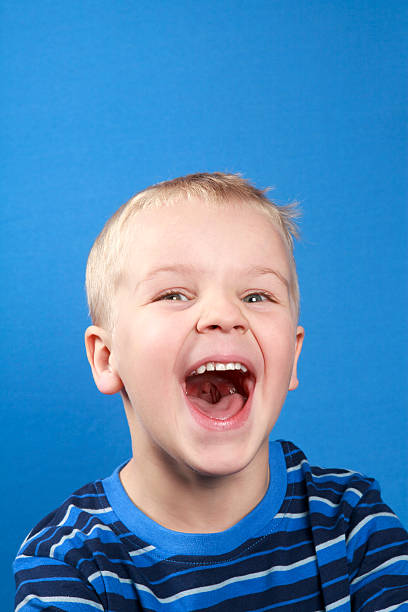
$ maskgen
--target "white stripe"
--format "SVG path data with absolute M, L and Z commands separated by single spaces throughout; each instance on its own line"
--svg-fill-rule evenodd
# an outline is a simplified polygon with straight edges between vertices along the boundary
M 362 575 L 355 578 L 351 583 L 353 585 L 359 582 L 368 576 L 379 571 L 380 570 L 390 566 L 391 565 L 400 561 L 408 561 L 408 555 L 400 555 L 402 556 L 395 557 L 391 559 L 389 559 L 377 567 Z
M 47 527 L 41 530 L 30 537 L 31 531 L 28 535 L 22 544 L 20 550 L 29 542 L 34 540 L 38 538 L 48 530 L 51 528 Z M 97 510 L 87 509 L 80 509 L 91 514 L 93 513 L 96 514 L 111 512 L 113 510 L 109 507 Z M 78 508 L 77 506 L 70 504 L 61 522 L 56 526 L 63 526 L 69 515 L 72 508 Z
M 30 537 L 31 531 L 27 536 L 21 545 L 20 550 L 29 542 L 35 539 L 40 537 L 40 535 L 47 531 L 48 527 L 44 528 Z M 91 514 L 100 514 L 110 512 L 112 511 L 111 506 L 106 508 L 100 509 L 93 510 L 95 509 L 83 509 L 81 508 L 79 509 Z M 74 508 L 78 509 L 78 507 L 72 504 L 70 504 L 61 522 L 56 526 L 63 526 L 66 520 L 68 519 L 71 509 Z
M 334 503 L 329 500 L 328 499 L 317 496 L 312 496 L 311 495 L 310 500 L 321 502 L 326 504 L 334 508 L 339 506 L 339 503 Z
M 311 495 L 310 500 L 319 501 L 328 505 L 334 508 L 335 508 L 339 506 L 341 502 L 337 503 L 332 502 L 329 500 L 325 498 L 317 496 L 312 496 Z M 350 488 L 346 489 L 345 494 L 349 492 L 354 493 L 359 498 L 361 498 L 363 494 L 362 492 L 354 488 Z
M 89 536 L 95 529 L 110 531 L 112 530 L 109 526 L 102 524 L 96 524 L 87 532 L 83 531 L 79 529 L 74 529 L 71 533 L 66 535 L 61 538 L 59 542 L 55 543 L 51 548 L 49 553 L 51 558 L 54 558 L 55 549 L 66 541 L 76 536 L 76 534 L 81 534 Z
M 150 551 L 155 550 L 156 547 L 152 545 L 147 546 L 147 547 L 132 551 L 128 553 L 131 556 L 138 556 L 145 553 Z
M 331 610 L 332 610 L 349 602 L 350 601 L 350 597 L 348 594 L 347 596 L 333 603 L 328 605 L 325 609 L 326 611 Z
M 345 494 L 348 492 L 351 492 L 357 495 L 359 499 L 360 498 L 361 498 L 363 494 L 362 492 L 352 487 L 346 489 Z
M 66 512 L 62 520 L 58 525 L 59 526 L 63 526 L 66 520 L 68 519 L 71 509 L 75 508 L 74 509 L 91 514 L 101 514 L 105 513 L 112 512 L 112 511 L 111 507 L 104 508 L 100 509 L 85 508 L 81 508 L 71 503 L 68 507 Z
M 149 593 L 160 603 L 171 603 L 179 599 L 196 594 L 214 591 L 234 583 L 260 578 L 264 577 L 276 571 L 290 571 L 290 570 L 307 564 L 316 560 L 316 556 L 314 555 L 307 558 L 286 566 L 275 566 L 264 571 L 246 575 L 234 577 L 217 584 L 200 587 L 195 588 L 180 592 L 171 596 L 164 598 L 158 598 L 149 587 L 142 584 L 134 584 L 138 589 Z
M 87 600 L 81 598 L 73 597 L 53 597 L 55 596 L 47 597 L 40 597 L 33 594 L 26 596 L 24 600 L 15 608 L 15 612 L 18 612 L 25 604 L 34 599 L 43 602 L 50 602 L 59 603 L 57 602 L 65 603 L 79 603 L 86 604 L 94 608 L 103 611 L 104 610 L 103 606 L 97 603 Z
M 275 518 L 282 518 L 287 517 L 293 519 L 301 518 L 304 517 L 308 516 L 308 512 L 303 512 L 301 513 L 279 513 L 275 515 Z
M 376 611 L 379 612 L 390 612 L 399 608 L 401 604 L 396 604 L 386 608 L 381 608 L 383 609 Z M 401 603 L 405 603 L 407 602 L 403 602 Z
M 395 514 L 391 512 L 381 512 L 383 513 L 378 513 L 370 515 L 364 518 L 361 522 L 356 525 L 350 533 L 347 539 L 347 545 L 348 545 L 351 539 L 369 522 L 373 519 L 377 517 L 384 516 L 394 517 L 395 519 Z
M 315 474 L 312 469 L 312 471 L 313 477 L 318 478 L 332 477 L 332 476 L 341 478 L 356 474 L 358 472 L 350 471 L 346 471 L 338 473 L 330 472 L 329 472 L 322 474 Z
M 345 542 L 345 538 L 344 533 L 336 538 L 325 542 L 316 546 L 316 551 L 319 551 L 343 541 Z
M 300 463 L 295 466 L 293 466 L 289 468 L 287 468 L 287 472 L 290 472 L 298 470 L 302 467 L 303 463 L 304 464 L 309 462 L 305 459 L 303 459 Z
M 94 573 L 88 577 L 88 581 L 91 582 L 94 580 L 103 576 L 108 576 L 114 578 L 120 582 L 122 583 L 129 584 L 133 584 L 133 580 L 131 579 L 120 578 L 117 574 L 107 570 L 102 570 L 104 571 L 98 571 Z

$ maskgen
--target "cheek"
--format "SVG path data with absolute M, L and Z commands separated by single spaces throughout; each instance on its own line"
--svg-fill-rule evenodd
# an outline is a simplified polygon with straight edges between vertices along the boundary
M 147 368 L 156 366 L 155 370 L 161 374 L 168 370 L 169 364 L 173 364 L 183 341 L 183 337 L 180 324 L 168 317 L 157 318 L 153 321 L 147 320 L 142 321 L 135 338 L 135 343 L 139 344 L 141 357 L 146 363 Z
M 121 329 L 117 336 L 118 357 L 118 368 L 127 389 L 134 388 L 138 392 L 147 390 L 149 394 L 154 394 L 155 388 L 160 387 L 162 382 L 166 381 L 166 375 L 172 372 L 177 354 L 182 342 L 179 326 L 175 323 L 169 321 L 169 317 L 160 318 L 156 317 L 143 316 L 138 318 L 131 327 Z
M 274 378 L 280 378 L 286 382 L 286 378 L 290 378 L 295 354 L 295 331 L 292 325 L 285 321 L 279 326 L 272 328 L 268 333 L 263 347 L 266 369 Z

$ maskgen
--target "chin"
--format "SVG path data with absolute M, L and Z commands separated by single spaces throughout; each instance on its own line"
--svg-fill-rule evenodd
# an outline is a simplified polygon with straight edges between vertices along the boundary
M 196 453 L 194 458 L 187 462 L 190 468 L 195 472 L 206 477 L 227 477 L 245 470 L 252 460 L 255 453 L 247 457 L 247 453 L 243 453 L 241 448 L 228 448 L 228 446 L 221 445 L 213 448 L 209 446 L 198 455 Z

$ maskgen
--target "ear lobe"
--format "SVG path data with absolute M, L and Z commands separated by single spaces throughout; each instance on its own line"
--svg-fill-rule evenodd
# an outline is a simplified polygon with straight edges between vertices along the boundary
M 289 385 L 289 390 L 294 390 L 297 388 L 299 383 L 297 375 L 297 365 L 299 357 L 301 352 L 304 336 L 304 331 L 303 327 L 299 326 L 298 325 L 296 333 L 296 341 L 295 354 L 292 371 L 291 377 Z
M 110 362 L 111 355 L 110 344 L 110 335 L 102 328 L 95 326 L 89 326 L 85 333 L 85 342 L 87 357 L 90 364 L 95 383 L 100 392 L 107 394 L 113 394 L 118 392 L 123 388 L 123 384 L 118 374 L 112 366 Z

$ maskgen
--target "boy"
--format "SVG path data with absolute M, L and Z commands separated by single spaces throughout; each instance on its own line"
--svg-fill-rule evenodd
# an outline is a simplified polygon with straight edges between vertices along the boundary
M 295 230 L 293 208 L 275 206 L 263 193 L 238 176 L 218 173 L 191 175 L 153 186 L 128 201 L 108 222 L 91 250 L 87 270 L 87 291 L 93 325 L 85 332 L 87 354 L 98 390 L 105 394 L 121 393 L 132 438 L 133 457 L 108 478 L 86 485 L 46 518 L 28 535 L 15 562 L 17 587 L 16 610 L 108 610 L 112 612 L 140 610 L 365 610 L 408 610 L 408 536 L 391 510 L 383 503 L 373 480 L 349 471 L 312 468 L 301 451 L 289 442 L 268 442 L 288 391 L 297 387 L 297 363 L 305 334 L 298 321 L 299 296 L 292 241 Z

